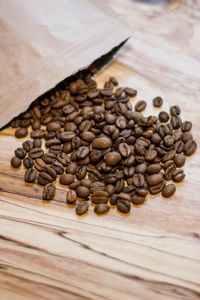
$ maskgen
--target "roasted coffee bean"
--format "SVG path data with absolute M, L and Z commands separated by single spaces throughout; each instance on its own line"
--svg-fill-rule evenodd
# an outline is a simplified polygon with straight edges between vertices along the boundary
M 163 165 L 163 169 L 166 169 L 170 166 L 174 164 L 174 161 L 173 160 L 170 160 L 166 161 Z
M 97 182 L 93 182 L 90 188 L 92 194 L 93 193 L 96 191 L 104 191 L 105 189 L 105 184 L 103 182 L 95 181 Z
M 37 176 L 37 173 L 35 169 L 31 168 L 27 169 L 25 173 L 25 177 L 24 177 L 26 182 L 30 183 L 34 182 Z
M 108 148 L 112 146 L 112 142 L 111 139 L 105 136 L 101 136 L 103 137 L 95 138 L 92 143 L 93 148 L 98 149 L 104 149 Z
M 161 107 L 163 104 L 163 99 L 162 98 L 158 96 L 159 97 L 155 97 L 153 100 L 153 103 L 154 107 Z
M 182 138 L 183 133 L 180 131 L 176 131 L 173 133 L 174 141 L 175 142 L 180 141 Z
M 89 187 L 91 186 L 93 182 L 89 179 L 87 178 L 85 178 L 81 180 L 81 185 L 91 188 Z
M 193 139 L 193 137 L 191 133 L 192 132 L 187 131 L 183 133 L 182 137 L 182 141 L 185 143 L 188 141 Z
M 57 156 L 60 152 L 61 154 L 62 149 L 61 145 L 53 145 L 55 146 L 51 146 L 49 149 L 49 153 L 52 153 Z
M 35 132 L 35 130 L 39 130 L 41 127 L 41 123 L 39 119 L 34 119 L 36 120 L 33 120 L 32 124 L 32 128 Z
M 11 165 L 13 168 L 17 168 L 21 166 L 21 159 L 15 156 L 13 158 L 12 156 L 11 162 L 10 160 Z
M 50 132 L 52 131 L 55 132 L 61 129 L 61 125 L 57 122 L 49 122 L 47 125 L 47 131 Z
M 88 198 L 90 194 L 90 189 L 88 187 L 80 185 L 76 190 L 77 196 L 81 198 Z
M 147 164 L 145 163 L 140 163 L 142 164 L 138 164 L 135 168 L 135 172 L 138 173 L 144 174 L 145 173 L 147 168 Z
M 15 136 L 18 138 L 23 138 L 27 136 L 28 132 L 28 131 L 26 127 L 22 127 L 20 128 L 15 131 Z
M 14 118 L 11 122 L 11 127 L 14 128 L 18 128 L 20 124 L 20 119 Z
M 45 134 L 46 133 L 44 129 L 37 129 L 39 130 L 35 130 L 31 132 L 31 138 L 35 139 L 40 138 L 44 138 Z
M 148 193 L 148 189 L 146 188 L 136 188 L 135 192 L 136 192 L 137 195 L 141 196 L 146 197 Z
M 190 131 L 192 127 L 192 123 L 189 121 L 185 121 L 181 124 L 181 128 L 182 132 L 189 131 Z
M 21 159 L 23 159 L 25 157 L 26 153 L 26 151 L 22 148 L 17 148 L 15 151 L 15 156 Z
M 116 205 L 118 200 L 117 194 L 112 194 L 110 198 L 110 204 L 112 205 Z
M 166 184 L 166 182 L 167 181 L 163 180 L 161 182 L 153 186 L 150 186 L 149 190 L 150 194 L 154 195 L 155 194 L 160 193 L 162 191 Z
M 147 177 L 147 183 L 151 186 L 159 184 L 161 181 L 162 183 L 163 177 L 161 173 L 156 173 L 158 174 L 154 174 Z
M 77 179 L 80 180 L 84 179 L 86 175 L 87 171 L 87 167 L 84 165 L 85 166 L 81 166 L 77 169 L 76 174 L 75 174 Z
M 116 123 L 117 127 L 120 129 L 125 129 L 127 125 L 127 122 L 125 117 L 123 116 L 119 116 L 118 118 L 117 116 Z
M 105 191 L 99 190 L 101 191 L 94 191 L 94 193 L 93 193 L 91 198 L 92 202 L 97 204 L 100 203 L 106 203 L 108 202 L 109 194 Z
M 110 207 L 106 204 L 100 203 L 101 204 L 97 204 L 94 209 L 95 213 L 99 214 L 103 214 L 109 211 Z
M 40 172 L 41 172 L 45 169 L 45 165 L 46 166 L 44 161 L 40 158 L 37 158 L 35 161 L 35 168 Z
M 181 182 L 185 177 L 184 171 L 181 169 L 177 169 L 179 170 L 175 170 L 172 174 L 172 180 L 177 183 Z
M 147 172 L 151 174 L 158 173 L 160 172 L 161 168 L 160 164 L 156 163 L 157 164 L 150 164 L 147 168 Z
M 145 182 L 144 176 L 141 174 L 134 174 L 133 177 L 133 185 L 137 187 L 143 187 Z M 153 176 L 152 174 L 151 176 Z
M 52 153 L 45 153 L 42 157 L 43 161 L 47 164 L 52 164 L 55 160 L 56 162 L 56 155 Z
M 45 144 L 46 148 L 49 148 L 56 145 L 60 145 L 61 143 L 61 141 L 60 140 L 55 138 L 56 139 L 51 139 L 47 140 Z
M 121 156 L 126 157 L 130 156 L 131 152 L 130 146 L 128 144 L 124 143 L 120 143 L 119 145 L 119 149 Z
M 52 182 L 52 177 L 47 173 L 43 171 L 44 172 L 39 173 L 38 177 L 37 178 L 39 184 L 44 185 L 45 185 Z
M 123 179 L 119 179 L 119 181 L 118 179 L 115 185 L 115 193 L 117 193 L 117 194 L 121 192 L 123 190 L 124 186 L 124 180 Z
M 46 141 L 52 139 L 56 138 L 56 132 L 51 132 L 53 131 L 46 133 L 45 135 L 45 139 Z
M 178 116 L 172 116 L 170 120 L 171 124 L 174 130 L 175 129 L 179 129 L 182 123 L 181 120 L 182 119 Z
M 69 185 L 74 182 L 74 175 L 67 173 L 69 174 L 62 174 L 59 179 L 59 182 L 64 185 Z
M 147 150 L 147 152 L 145 154 L 145 159 L 149 162 L 150 162 L 154 161 L 157 155 L 157 151 L 155 150 Z
M 135 89 L 126 87 L 124 90 L 124 91 L 128 96 L 132 97 L 137 95 L 137 91 Z
M 77 196 L 75 191 L 70 189 L 67 189 L 66 192 L 66 202 L 69 204 L 75 205 L 76 204 L 76 200 Z
M 68 173 L 75 174 L 77 171 L 79 167 L 78 163 L 74 162 L 73 162 L 69 163 L 69 164 L 66 169 L 66 173 Z
M 59 138 L 64 142 L 71 141 L 76 135 L 74 132 L 70 131 L 62 131 L 60 134 Z
M 139 143 L 137 141 L 134 146 L 134 148 L 135 152 L 139 155 L 145 155 L 145 151 L 146 153 L 145 148 L 145 147 Z
M 131 201 L 131 196 L 129 194 L 122 192 L 118 194 L 117 193 L 118 200 L 126 200 Z
M 134 195 L 132 198 L 132 203 L 135 205 L 140 205 L 144 203 L 145 201 L 145 197 L 143 196 L 138 195 Z
M 131 208 L 130 201 L 126 200 L 118 200 L 117 203 L 117 208 L 120 212 L 124 213 L 128 213 L 129 212 Z
M 177 154 L 174 159 L 174 162 L 177 167 L 181 167 L 185 164 L 186 158 L 184 154 Z
M 184 147 L 184 152 L 186 156 L 190 156 L 191 155 L 196 151 L 197 145 L 195 141 L 190 139 L 190 140 L 187 141 Z
M 67 153 L 61 152 L 57 154 L 57 160 L 64 166 L 66 166 L 71 162 L 70 159 L 66 154 Z
M 81 146 L 76 152 L 76 155 L 77 159 L 81 160 L 82 159 L 83 159 L 87 156 L 89 155 L 89 148 L 85 146 Z
M 76 207 L 76 214 L 81 215 L 85 214 L 88 210 L 89 208 L 89 206 L 88 201 L 81 201 Z
M 36 148 L 41 148 L 42 144 L 42 143 L 41 139 L 34 139 L 33 142 L 33 147 Z M 31 149 L 30 148 L 30 150 L 31 150 Z
M 69 185 L 69 188 L 75 190 L 80 186 L 80 181 L 76 181 L 72 183 Z
M 30 150 L 28 154 L 32 159 L 41 158 L 44 154 L 44 150 L 43 152 L 42 148 L 34 148 Z
M 174 137 L 171 135 L 167 135 L 163 138 L 165 139 L 163 140 L 165 145 L 168 146 L 172 146 L 174 143 Z
M 57 173 L 56 172 L 53 168 L 49 167 L 45 167 L 45 172 L 50 175 L 53 181 L 55 181 L 57 177 Z
M 117 152 L 115 151 L 114 151 L 107 153 L 105 156 L 105 160 L 107 165 L 113 166 L 117 164 L 121 159 L 121 155 Z
M 175 105 L 171 107 L 170 108 L 170 114 L 174 116 L 180 115 L 181 111 L 179 106 Z
M 95 139 L 95 134 L 89 131 L 83 131 L 82 135 L 81 136 L 84 141 L 91 142 Z
M 135 108 L 134 106 L 135 111 L 139 112 L 143 111 L 146 107 L 147 104 L 146 101 L 140 100 L 142 101 L 138 101 L 135 106 Z
M 51 184 L 53 183 L 49 183 L 45 185 L 43 192 L 43 199 L 46 200 L 52 200 L 52 199 L 55 195 L 56 189 L 55 185 Z
M 162 196 L 166 198 L 169 198 L 170 197 L 175 193 L 176 189 L 175 185 L 173 184 L 169 184 L 165 186 L 162 191 Z
M 176 153 L 180 153 L 184 151 L 185 144 L 181 141 L 177 141 L 174 146 L 174 151 L 175 149 Z
M 175 157 L 176 151 L 174 150 L 172 150 L 168 152 L 162 157 L 162 162 L 166 162 L 167 160 L 171 160 Z
M 23 149 L 27 152 L 28 152 L 33 148 L 33 144 L 30 140 L 26 140 L 28 141 L 23 142 L 22 147 L 23 145 Z
M 64 168 L 62 164 L 60 162 L 56 161 L 55 162 L 51 164 L 51 168 L 53 168 L 58 175 L 65 173 L 64 172 Z
M 161 111 L 158 116 L 160 122 L 164 123 L 168 121 L 169 119 L 169 114 L 167 112 L 163 111 Z
M 105 190 L 109 195 L 110 197 L 115 191 L 115 186 L 111 184 L 107 184 L 109 185 L 106 185 Z
M 25 157 L 23 161 L 23 164 L 26 169 L 32 168 L 32 167 L 34 163 L 32 158 L 30 157 Z M 20 164 L 21 166 L 21 163 Z
M 176 165 L 174 164 L 170 165 L 165 171 L 164 176 L 166 180 L 171 180 L 172 175 L 173 173 L 176 169 Z

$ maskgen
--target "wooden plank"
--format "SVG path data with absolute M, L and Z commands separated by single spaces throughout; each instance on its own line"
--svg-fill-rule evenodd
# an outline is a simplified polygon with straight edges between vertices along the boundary
M 94 216 L 92 205 L 87 216 L 81 217 L 76 216 L 73 209 L 65 205 L 65 189 L 57 183 L 57 191 L 55 200 L 48 203 L 41 200 L 42 189 L 40 186 L 23 183 L 24 169 L 15 170 L 10 167 L 9 162 L 15 148 L 20 146 L 22 142 L 13 137 L 14 129 L 8 128 L 0 133 L 0 299 L 5 300 L 29 300 L 92 299 L 111 299 L 115 300 L 128 299 L 200 299 L 200 188 L 199 184 L 200 170 L 200 152 L 199 147 L 193 156 L 188 159 L 184 168 L 186 175 L 184 182 L 177 185 L 177 192 L 171 200 L 165 200 L 160 196 L 149 196 L 145 204 L 139 208 L 133 208 L 129 216 L 122 216 L 113 208 L 108 215 Z M 126 19 L 133 31 L 133 38 L 128 42 L 107 67 L 98 74 L 97 79 L 100 87 L 108 77 L 114 74 L 122 86 L 125 85 L 138 89 L 138 95 L 134 101 L 145 99 L 149 104 L 144 114 L 156 113 L 160 111 L 152 108 L 152 99 L 159 94 L 164 98 L 163 109 L 169 109 L 170 105 L 177 104 L 182 108 L 183 120 L 192 120 L 193 124 L 192 132 L 198 144 L 200 140 L 199 122 L 200 106 L 199 101 L 200 83 L 200 58 L 199 51 L 200 45 L 199 2 L 189 1 L 161 2 L 157 4 L 150 4 L 132 1 L 112 0 L 108 4 Z

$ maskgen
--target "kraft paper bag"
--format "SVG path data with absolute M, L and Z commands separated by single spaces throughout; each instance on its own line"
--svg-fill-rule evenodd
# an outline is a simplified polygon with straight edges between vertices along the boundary
M 129 38 L 131 34 L 126 25 L 112 9 L 108 5 L 109 1 L 99 0 L 0 0 L 0 62 L 1 66 L 0 73 L 0 128 L 6 124 L 14 117 L 26 110 L 32 102 L 41 95 L 55 86 L 61 81 L 80 70 L 85 68 L 98 58 L 105 54 Z

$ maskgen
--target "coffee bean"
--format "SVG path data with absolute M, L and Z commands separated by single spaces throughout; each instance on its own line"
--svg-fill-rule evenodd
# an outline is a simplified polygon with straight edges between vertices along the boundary
M 18 138 L 23 138 L 27 136 L 28 132 L 28 131 L 26 127 L 22 127 L 20 128 L 15 131 L 15 136 Z
M 88 154 L 89 156 L 89 148 L 85 146 L 82 146 L 77 150 L 76 155 L 77 159 L 82 160 L 80 159 L 84 159 Z
M 139 112 L 143 111 L 146 107 L 147 105 L 146 101 L 140 100 L 142 101 L 138 101 L 135 106 L 135 108 L 134 106 L 135 111 Z
M 177 154 L 174 159 L 174 162 L 177 167 L 181 167 L 185 164 L 186 158 L 184 154 Z
M 190 140 L 193 140 L 193 136 L 192 136 L 191 132 L 187 131 L 183 133 L 182 137 L 182 141 L 185 143 Z
M 53 183 L 49 183 L 45 185 L 43 192 L 43 199 L 46 200 L 52 200 L 52 199 L 55 195 L 56 189 L 55 185 L 51 184 Z
M 78 163 L 74 162 L 73 162 L 69 163 L 69 164 L 66 169 L 66 173 L 68 173 L 75 174 L 77 171 L 79 167 Z
M 45 172 L 51 176 L 53 182 L 54 181 L 55 181 L 57 177 L 57 173 L 56 172 L 53 168 L 49 167 L 45 167 Z
M 141 188 L 136 188 L 135 192 L 136 192 L 137 195 L 141 196 L 146 197 L 148 193 L 148 189 L 143 187 Z
M 190 156 L 191 155 L 196 151 L 197 145 L 195 141 L 190 139 L 190 140 L 187 141 L 184 147 L 184 153 L 186 156 Z
M 87 171 L 87 167 L 85 166 L 81 166 L 77 169 L 76 174 L 76 178 L 79 180 L 83 180 L 81 179 L 85 178 Z
M 112 142 L 110 138 L 103 136 L 104 137 L 95 138 L 92 143 L 93 148 L 98 149 L 104 149 L 108 148 L 112 146 Z
M 28 152 L 33 148 L 33 144 L 30 140 L 26 140 L 28 141 L 23 142 L 22 147 L 23 145 L 23 149 L 27 152 Z
M 13 168 L 17 168 L 21 166 L 21 159 L 15 156 L 13 158 L 12 156 L 11 162 L 10 160 L 11 165 Z
M 88 187 L 82 186 L 80 185 L 76 190 L 77 196 L 81 198 L 88 198 L 90 194 L 90 189 Z
M 117 203 L 117 208 L 120 212 L 124 213 L 128 213 L 129 212 L 131 208 L 130 201 L 126 200 L 118 200 Z
M 135 205 L 140 205 L 144 203 L 145 201 L 145 197 L 143 196 L 138 195 L 134 195 L 132 198 L 132 203 Z
M 101 191 L 94 191 L 94 193 L 93 193 L 91 198 L 92 202 L 97 204 L 100 203 L 106 203 L 108 202 L 109 194 L 105 191 L 99 190 Z
M 192 127 L 192 123 L 189 121 L 185 121 L 181 124 L 181 128 L 182 132 L 189 131 L 190 131 Z
M 172 116 L 170 120 L 171 124 L 174 130 L 175 129 L 179 129 L 182 123 L 181 118 L 178 116 Z
M 127 121 L 125 117 L 123 116 L 119 116 L 118 118 L 117 116 L 116 123 L 117 127 L 120 129 L 125 129 L 127 125 Z
M 158 164 L 150 164 L 147 168 L 147 172 L 151 174 L 158 173 L 160 172 L 161 168 L 160 164 L 156 163 Z
M 76 181 L 72 183 L 69 185 L 69 187 L 70 189 L 75 190 L 81 185 L 80 181 Z
M 31 132 L 31 138 L 35 139 L 38 138 L 36 139 L 40 138 L 44 138 L 45 134 L 46 133 L 44 129 L 37 129 L 39 130 L 35 130 Z
M 60 176 L 59 181 L 60 183 L 64 185 L 68 185 L 74 182 L 74 175 L 67 173 L 69 174 L 64 174 Z
M 174 137 L 171 135 L 166 135 L 164 138 L 164 144 L 167 146 L 172 146 L 174 143 Z
M 81 136 L 84 141 L 91 142 L 95 139 L 95 134 L 89 131 L 83 131 L 82 135 Z
M 39 184 L 44 185 L 45 185 L 52 182 L 52 177 L 47 173 L 43 171 L 44 172 L 39 173 L 38 177 L 37 178 Z
M 57 157 L 56 157 L 59 162 L 64 166 L 66 166 L 71 162 L 69 157 L 68 157 L 66 153 L 62 152 L 61 152 L 57 154 Z
M 177 141 L 174 146 L 174 151 L 175 149 L 176 153 L 180 153 L 184 151 L 185 144 L 181 141 Z
M 52 131 L 55 132 L 61 129 L 61 125 L 57 122 L 49 122 L 47 125 L 47 131 L 50 132 Z
M 42 156 L 42 160 L 47 164 L 51 164 L 56 161 L 56 155 L 52 153 L 46 153 Z
M 95 213 L 99 214 L 103 214 L 109 211 L 110 207 L 106 204 L 100 203 L 101 204 L 97 204 L 94 209 Z
M 155 150 L 148 150 L 145 155 L 145 159 L 149 162 L 150 162 L 154 161 L 157 155 L 157 151 Z
M 180 107 L 176 105 L 175 105 L 171 107 L 170 108 L 170 113 L 172 116 L 176 116 L 180 114 L 181 112 Z
M 75 191 L 70 189 L 67 189 L 66 192 L 66 202 L 69 204 L 75 205 L 76 204 L 76 200 L 77 196 Z
M 128 96 L 132 97 L 137 95 L 137 91 L 134 89 L 126 87 L 124 90 L 124 91 Z
M 25 157 L 26 153 L 26 151 L 22 148 L 17 148 L 15 151 L 16 158 L 17 157 L 21 159 L 23 159 Z
M 172 175 L 173 173 L 176 169 L 176 165 L 175 164 L 171 164 L 165 171 L 164 176 L 166 180 L 171 180 Z
M 177 169 L 179 170 L 175 170 L 172 174 L 172 179 L 173 181 L 178 183 L 182 181 L 185 177 L 184 171 L 181 169 Z
M 25 175 L 25 181 L 29 183 L 30 183 L 34 182 L 37 176 L 37 173 L 35 169 L 31 168 L 30 168 L 26 170 Z
M 117 152 L 113 151 L 108 153 L 105 155 L 105 160 L 107 165 L 113 166 L 117 164 L 121 159 L 121 155 Z
M 130 146 L 129 145 L 125 143 L 121 143 L 120 145 L 119 143 L 119 149 L 121 156 L 126 157 L 130 156 L 131 152 Z
M 169 119 L 169 114 L 167 112 L 163 111 L 161 111 L 158 116 L 160 122 L 164 123 L 168 121 Z
M 163 99 L 162 98 L 158 96 L 159 97 L 155 97 L 153 100 L 153 103 L 154 107 L 161 107 L 163 104 Z
M 161 181 L 162 183 L 163 178 L 161 174 L 162 173 L 156 173 L 158 174 L 154 174 L 147 177 L 147 183 L 151 186 L 159 184 Z
M 166 198 L 169 198 L 170 197 L 175 193 L 176 189 L 175 185 L 173 184 L 169 184 L 167 185 L 166 185 L 162 191 L 162 196 Z
M 42 144 L 42 143 L 41 139 L 34 139 L 33 143 L 33 147 L 36 148 L 41 148 Z M 31 150 L 31 149 L 30 148 L 30 150 Z
M 51 164 L 51 168 L 54 169 L 57 174 L 60 175 L 64 173 L 64 168 L 62 164 L 60 162 L 56 161 L 55 162 Z
M 49 148 L 56 145 L 60 145 L 61 143 L 61 141 L 60 140 L 55 138 L 56 139 L 51 139 L 47 140 L 45 144 L 46 148 Z
M 45 162 L 40 158 L 37 158 L 35 161 L 35 168 L 40 172 L 44 170 L 46 165 L 45 166 Z
M 41 158 L 44 154 L 44 150 L 43 152 L 42 148 L 34 148 L 30 150 L 28 154 L 32 159 Z
M 34 119 L 36 120 L 33 120 L 32 124 L 32 128 L 35 132 L 35 130 L 39 130 L 41 127 L 41 123 L 39 119 Z
M 33 164 L 33 159 L 30 157 L 25 157 L 23 161 L 23 164 L 26 169 L 32 168 L 32 167 L 34 163 Z M 20 164 L 21 166 L 21 163 Z
M 162 157 L 162 162 L 166 162 L 167 160 L 171 160 L 175 157 L 176 151 L 174 150 L 172 150 L 168 152 Z
M 81 215 L 85 214 L 88 210 L 89 208 L 89 206 L 88 201 L 81 201 L 76 207 L 76 214 Z
M 160 193 L 162 191 L 166 184 L 166 182 L 167 181 L 163 180 L 161 182 L 153 186 L 150 186 L 149 190 L 150 194 L 154 195 Z

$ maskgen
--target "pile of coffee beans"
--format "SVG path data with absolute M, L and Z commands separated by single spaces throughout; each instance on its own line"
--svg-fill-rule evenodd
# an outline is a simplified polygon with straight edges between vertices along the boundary
M 182 121 L 180 115 L 181 111 L 178 105 L 171 106 L 169 113 L 162 110 L 157 117 L 152 115 L 146 117 L 141 113 L 146 107 L 147 103 L 143 100 L 136 103 L 133 110 L 132 104 L 129 100 L 137 95 L 137 90 L 130 88 L 118 87 L 118 81 L 112 76 L 104 85 L 103 89 L 98 88 L 96 81 L 92 78 L 94 68 L 78 74 L 69 81 L 64 83 L 34 103 L 30 109 L 22 115 L 11 122 L 12 128 L 17 128 L 14 135 L 18 138 L 25 138 L 28 134 L 28 127 L 32 128 L 30 139 L 23 142 L 22 147 L 15 150 L 15 155 L 11 160 L 12 167 L 19 168 L 22 162 L 26 170 L 24 178 L 26 182 L 33 183 L 37 180 L 38 185 L 44 185 L 43 199 L 50 200 L 54 197 L 56 190 L 54 183 L 59 176 L 59 182 L 66 187 L 66 202 L 74 206 L 77 214 L 81 215 L 87 212 L 89 207 L 89 200 L 95 205 L 94 209 L 95 213 L 100 214 L 108 212 L 110 208 L 109 203 L 123 213 L 128 213 L 131 209 L 131 202 L 135 207 L 144 203 L 148 193 L 153 195 L 161 192 L 163 197 L 171 197 L 175 192 L 176 188 L 173 183 L 166 184 L 170 180 L 179 184 L 186 176 L 181 168 L 184 164 L 187 156 L 191 155 L 195 152 L 197 145 L 191 133 L 192 123 L 188 121 Z M 155 107 L 161 107 L 163 103 L 162 97 L 157 97 L 152 100 Z

